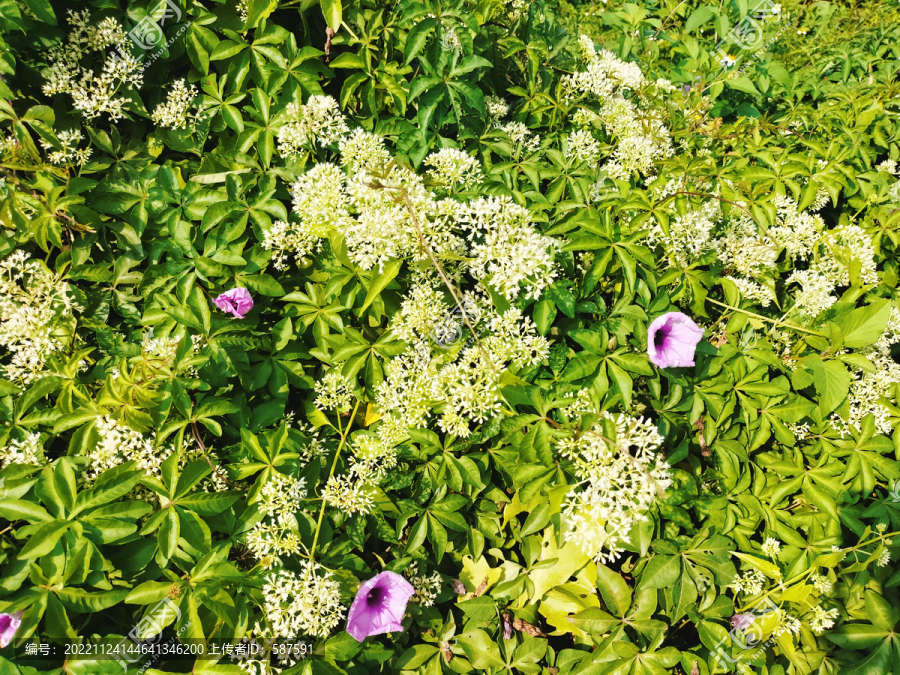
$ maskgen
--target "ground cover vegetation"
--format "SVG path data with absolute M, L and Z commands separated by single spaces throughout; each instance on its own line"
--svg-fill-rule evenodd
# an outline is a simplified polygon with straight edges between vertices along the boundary
M 900 673 L 900 573 L 894 570 L 900 531 L 900 303 L 898 297 L 900 177 L 900 9 L 871 3 L 665 2 L 584 4 L 468 1 L 195 0 L 0 0 L 0 625 L 0 673 L 258 674 L 475 673 L 642 675 Z M 149 645 L 190 645 L 191 654 L 150 653 Z

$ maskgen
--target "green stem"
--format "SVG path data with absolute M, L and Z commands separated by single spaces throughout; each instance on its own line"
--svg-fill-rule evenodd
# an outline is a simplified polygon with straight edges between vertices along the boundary
M 330 481 L 334 474 L 341 450 L 345 443 L 361 401 L 357 400 L 356 402 L 345 430 L 340 430 L 340 414 L 338 417 L 338 424 L 341 435 L 341 439 L 333 460 L 328 479 Z M 313 543 L 309 553 L 309 559 L 314 562 L 314 555 L 317 545 L 326 506 L 328 502 L 323 498 L 319 514 Z
M 734 311 L 740 312 L 767 322 L 786 327 L 796 331 L 802 332 L 822 337 L 827 339 L 828 336 L 818 332 L 785 323 L 781 323 L 781 320 L 777 320 L 733 306 L 718 301 L 707 297 L 706 301 Z

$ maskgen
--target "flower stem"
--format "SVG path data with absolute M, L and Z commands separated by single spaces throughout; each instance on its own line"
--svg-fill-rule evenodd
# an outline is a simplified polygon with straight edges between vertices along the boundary
M 706 301 L 734 311 L 743 313 L 773 324 L 783 326 L 790 329 L 822 337 L 827 339 L 827 336 L 819 332 L 795 326 L 791 324 L 783 323 L 781 319 L 777 320 L 733 306 L 718 301 L 707 297 Z
M 334 474 L 341 450 L 345 443 L 354 419 L 359 407 L 361 401 L 357 400 L 354 407 L 347 425 L 346 429 L 341 430 L 341 439 L 332 463 L 328 479 L 330 481 Z M 319 514 L 313 543 L 309 553 L 309 559 L 314 561 L 314 555 L 317 545 L 327 501 L 323 498 Z M 340 414 L 337 419 L 340 430 Z

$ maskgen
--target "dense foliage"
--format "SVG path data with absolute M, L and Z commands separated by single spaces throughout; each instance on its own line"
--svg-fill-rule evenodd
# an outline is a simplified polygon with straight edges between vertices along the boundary
M 0 1 L 0 417 L 0 643 L 12 614 L 22 621 L 0 656 L 0 673 L 525 673 L 531 674 L 900 673 L 900 573 L 892 569 L 900 543 L 900 297 L 899 10 L 826 2 L 765 4 L 756 51 L 718 42 L 758 10 L 748 2 L 543 3 L 295 0 Z M 385 570 L 402 574 L 414 589 L 399 631 L 358 641 L 344 630 L 359 585 Z M 688 315 L 704 332 L 689 367 L 659 367 L 651 324 L 671 311 Z M 173 637 L 208 650 L 204 657 L 66 655 L 72 644 L 158 644 Z M 216 641 L 262 644 L 266 656 L 209 655 Z M 26 654 L 28 643 L 57 645 L 54 654 Z

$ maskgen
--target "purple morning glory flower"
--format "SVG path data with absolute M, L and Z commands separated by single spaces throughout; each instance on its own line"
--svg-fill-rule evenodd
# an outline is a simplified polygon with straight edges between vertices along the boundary
M 254 304 L 253 300 L 248 290 L 244 288 L 235 288 L 219 295 L 213 302 L 218 308 L 224 312 L 233 314 L 237 318 L 242 319 L 253 308 Z
M 8 646 L 15 636 L 15 634 L 21 623 L 22 611 L 11 614 L 4 613 L 0 614 L 0 648 L 4 648 Z
M 743 631 L 754 623 L 755 617 L 754 613 L 735 614 L 731 619 L 731 627 Z
M 348 613 L 347 630 L 357 641 L 362 642 L 366 637 L 391 632 L 403 632 L 402 620 L 409 600 L 415 592 L 411 584 L 399 574 L 389 571 L 384 571 L 363 583 L 356 595 Z
M 648 356 L 655 365 L 662 368 L 693 366 L 696 347 L 704 334 L 704 330 L 700 328 L 685 314 L 678 312 L 669 312 L 659 317 L 652 322 L 648 330 Z

